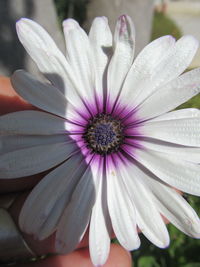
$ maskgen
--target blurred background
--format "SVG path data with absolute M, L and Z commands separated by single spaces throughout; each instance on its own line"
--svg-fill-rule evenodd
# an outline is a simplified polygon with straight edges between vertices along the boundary
M 136 40 L 136 54 L 150 41 L 164 35 L 172 35 L 177 39 L 186 34 L 190 34 L 196 37 L 200 42 L 200 0 L 115 0 L 17 0 L 0 0 L 0 75 L 10 76 L 16 69 L 23 68 L 37 75 L 37 68 L 26 53 L 17 38 L 15 28 L 16 21 L 22 17 L 32 18 L 46 28 L 47 31 L 51 34 L 62 51 L 64 52 L 64 43 L 61 23 L 65 18 L 72 17 L 76 19 L 87 32 L 94 17 L 103 15 L 108 17 L 111 28 L 113 31 L 117 17 L 122 14 L 127 14 L 132 17 L 135 24 L 137 37 Z M 157 248 L 148 241 L 141 234 L 142 244 L 140 249 L 132 253 L 133 262 L 135 267 L 200 267 L 200 240 L 195 240 L 184 235 L 172 225 L 168 225 L 171 239 L 171 243 L 169 248 L 164 250 Z M 184 195 L 184 196 L 194 209 L 200 214 L 200 198 Z M 200 96 L 197 96 L 178 108 L 194 107 L 200 108 Z M 200 52 L 199 50 L 189 69 L 195 68 L 200 66 Z M 112 241 L 117 243 L 117 240 Z

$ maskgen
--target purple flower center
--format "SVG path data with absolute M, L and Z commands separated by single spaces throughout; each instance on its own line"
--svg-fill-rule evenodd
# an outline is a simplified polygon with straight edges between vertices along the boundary
M 85 129 L 84 135 L 83 136 L 87 144 L 88 148 L 89 148 L 94 152 L 101 155 L 110 154 L 118 151 L 124 139 L 123 126 L 120 120 L 113 118 L 111 115 L 102 113 L 98 114 L 91 119 L 89 121 Z

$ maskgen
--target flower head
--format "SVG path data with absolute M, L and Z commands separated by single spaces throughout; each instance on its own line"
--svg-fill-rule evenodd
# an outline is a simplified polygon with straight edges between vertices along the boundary
M 22 111 L 8 114 L 0 117 L 1 148 L 0 161 L 0 177 L 9 179 L 31 175 L 50 169 L 51 170 L 37 185 L 30 194 L 22 209 L 19 220 L 22 231 L 35 235 L 38 239 L 44 239 L 56 231 L 56 248 L 59 253 L 71 252 L 81 240 L 89 225 L 89 242 L 91 258 L 95 265 L 101 265 L 105 263 L 109 252 L 110 238 L 112 228 L 122 246 L 129 250 L 137 249 L 141 244 L 137 231 L 137 225 L 146 237 L 157 246 L 163 248 L 169 245 L 169 236 L 161 214 L 171 221 L 175 226 L 188 235 L 200 238 L 200 222 L 196 213 L 174 188 L 196 195 L 200 195 L 200 133 L 200 111 L 196 109 L 172 110 L 200 92 L 200 68 L 181 74 L 189 65 L 195 54 L 199 43 L 191 36 L 185 36 L 176 42 L 172 36 L 165 36 L 152 42 L 143 49 L 134 61 L 135 33 L 131 19 L 124 15 L 117 20 L 113 41 L 106 17 L 94 19 L 88 36 L 75 20 L 69 19 L 63 22 L 66 45 L 66 57 L 62 54 L 46 31 L 36 23 L 25 18 L 17 22 L 17 31 L 19 39 L 48 82 L 41 82 L 22 70 L 16 71 L 11 78 L 12 84 L 17 93 L 39 110 Z

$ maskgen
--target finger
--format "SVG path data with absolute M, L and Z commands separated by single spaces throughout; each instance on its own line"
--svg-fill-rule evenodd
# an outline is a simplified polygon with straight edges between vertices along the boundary
M 30 267 L 39 266 L 60 266 L 58 267 L 67 266 L 78 266 L 76 267 L 83 266 L 93 266 L 90 259 L 88 250 L 87 245 L 88 247 L 88 231 L 87 231 L 82 241 L 78 246 L 79 249 L 74 252 L 64 256 L 53 256 L 42 261 L 39 261 L 34 263 L 30 263 Z M 36 239 L 32 236 L 24 233 L 22 233 L 24 239 L 30 248 L 34 251 L 36 255 L 41 255 L 49 253 L 55 253 L 55 246 L 54 248 L 55 240 L 55 234 L 51 235 L 51 236 L 44 240 L 40 241 Z M 129 253 L 119 246 L 112 244 L 110 255 L 108 261 L 105 266 L 114 267 L 121 266 L 125 267 L 127 266 L 131 266 Z M 14 220 L 17 225 L 18 222 L 18 217 L 22 206 L 25 200 L 29 193 L 25 193 L 19 196 L 15 202 L 11 207 L 9 211 Z M 29 265 L 27 264 L 23 266 L 29 267 Z M 22 266 L 24 265 L 19 265 Z
M 30 248 L 34 251 L 36 255 L 41 255 L 49 253 L 55 253 L 55 234 L 53 234 L 47 238 L 41 241 L 40 241 L 36 239 L 31 235 L 25 234 L 27 233 L 22 233 L 24 239 Z M 28 192 L 20 195 L 15 201 L 10 208 L 9 211 L 16 224 L 17 226 L 18 224 L 18 219 L 20 211 L 28 195 Z M 82 248 L 88 246 L 88 233 L 87 231 L 83 239 L 77 248 Z
M 80 249 L 71 253 L 67 255 L 65 255 L 53 256 L 37 262 L 18 266 L 16 267 L 46 267 L 50 266 L 59 267 L 94 267 L 90 259 L 89 252 L 87 248 L 83 249 Z M 131 267 L 131 260 L 130 253 L 128 252 L 120 246 L 112 243 L 110 253 L 108 259 L 106 263 L 103 267 Z
M 25 234 L 27 233 L 22 232 L 21 234 L 28 245 L 31 249 L 31 250 L 35 252 L 36 255 L 41 255 L 49 253 L 55 253 L 55 233 L 43 240 L 41 240 L 35 239 L 33 235 Z M 9 211 L 13 219 L 18 227 L 19 215 L 22 207 L 30 191 L 26 191 L 25 193 L 21 193 L 15 200 L 11 207 L 10 206 Z M 89 243 L 89 231 L 87 230 L 81 242 L 78 244 L 77 249 L 87 247 Z M 115 238 L 114 232 L 111 233 L 111 238 Z

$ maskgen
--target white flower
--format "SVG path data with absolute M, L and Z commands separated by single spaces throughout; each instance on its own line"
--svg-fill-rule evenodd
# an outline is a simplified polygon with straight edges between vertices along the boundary
M 104 264 L 109 254 L 111 227 L 123 247 L 129 250 L 137 249 L 140 245 L 137 228 L 156 246 L 163 248 L 169 245 L 169 236 L 161 214 L 187 235 L 200 238 L 200 222 L 198 216 L 181 195 L 176 192 L 173 187 L 196 196 L 200 194 L 200 131 L 200 111 L 196 109 L 187 109 L 169 112 L 198 93 L 200 89 L 200 68 L 181 74 L 189 65 L 198 47 L 198 42 L 191 36 L 185 36 L 176 42 L 171 36 L 165 36 L 154 41 L 145 47 L 133 62 L 135 44 L 134 29 L 129 16 L 121 16 L 117 22 L 113 40 L 106 18 L 102 17 L 94 20 L 88 37 L 75 20 L 69 19 L 63 22 L 66 45 L 66 57 L 62 54 L 46 31 L 36 23 L 27 19 L 21 19 L 17 24 L 17 32 L 21 42 L 49 83 L 42 83 L 23 70 L 16 71 L 11 78 L 13 86 L 17 93 L 40 110 L 22 111 L 0 116 L 1 149 L 0 158 L 0 177 L 9 179 L 31 175 L 53 168 L 32 191 L 22 209 L 19 220 L 22 230 L 43 240 L 56 230 L 56 248 L 59 253 L 67 253 L 75 249 L 89 225 L 89 244 L 92 261 L 96 265 Z

